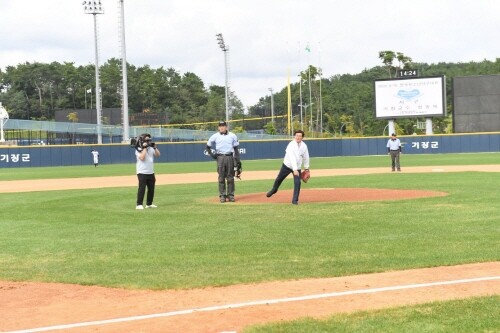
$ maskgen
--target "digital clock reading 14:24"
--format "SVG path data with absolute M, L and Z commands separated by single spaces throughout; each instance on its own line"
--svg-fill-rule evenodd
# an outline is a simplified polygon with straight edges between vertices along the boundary
M 397 76 L 400 77 L 418 77 L 419 75 L 418 70 L 416 69 L 401 69 L 397 70 Z

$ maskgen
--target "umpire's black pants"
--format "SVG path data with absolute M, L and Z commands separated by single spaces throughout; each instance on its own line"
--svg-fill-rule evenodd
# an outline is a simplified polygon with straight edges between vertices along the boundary
M 284 164 L 282 164 L 282 166 L 275 180 L 273 187 L 271 191 L 275 194 L 277 192 L 281 184 L 287 176 L 291 173 L 293 174 L 293 170 L 289 168 Z M 298 176 L 294 176 L 294 190 L 293 194 L 292 203 L 296 204 L 298 203 L 301 186 L 301 170 L 298 170 Z
M 399 171 L 401 170 L 400 165 L 400 151 L 398 150 L 391 150 L 390 153 L 392 165 L 392 171 L 395 171 L 396 169 Z
M 218 155 L 217 160 L 218 181 L 219 189 L 219 195 L 221 199 L 226 198 L 233 199 L 235 194 L 235 183 L 234 178 L 235 174 L 233 156 L 223 155 Z M 225 186 L 227 181 L 227 187 Z

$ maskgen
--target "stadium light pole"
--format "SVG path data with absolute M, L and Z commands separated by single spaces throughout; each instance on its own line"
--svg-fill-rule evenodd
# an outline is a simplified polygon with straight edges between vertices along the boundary
M 128 141 L 130 136 L 129 133 L 129 124 L 128 101 L 128 91 L 127 68 L 126 52 L 125 39 L 125 29 L 124 6 L 124 0 L 120 0 L 120 24 L 119 28 L 120 34 L 120 47 L 122 62 L 122 124 L 123 128 L 122 137 L 122 142 L 124 143 Z
M 312 98 L 311 81 L 311 65 L 309 65 L 308 74 L 309 95 L 309 105 L 312 106 L 314 103 L 312 102 Z M 311 107 L 310 112 L 310 129 L 311 135 L 313 132 L 313 114 L 312 107 Z
M 221 33 L 216 34 L 216 35 L 219 46 L 224 53 L 225 67 L 225 103 L 226 121 L 229 127 L 229 105 L 228 84 L 228 58 L 227 54 L 229 50 L 229 48 L 225 45 L 222 33 Z
M 99 54 L 98 41 L 97 18 L 97 14 L 103 14 L 104 12 L 101 1 L 83 1 L 84 10 L 85 14 L 92 14 L 94 19 L 94 28 L 95 50 L 95 63 L 96 91 L 96 114 L 97 120 L 97 138 L 98 144 L 102 144 L 102 112 L 101 93 L 99 73 Z
M 312 105 L 314 105 L 314 103 L 309 103 L 311 104 L 305 104 L 303 105 L 304 111 L 304 122 L 307 122 L 307 108 L 310 107 L 312 111 Z M 310 121 L 312 121 L 312 117 L 311 115 Z
M 320 68 L 318 68 L 319 80 L 319 102 L 320 120 L 320 132 L 322 135 L 323 131 L 323 114 L 322 95 L 322 69 Z
M 303 108 L 302 91 L 302 72 L 297 76 L 299 76 L 300 98 L 300 105 L 299 103 L 300 109 L 300 116 L 301 130 L 303 130 Z
M 273 89 L 271 88 L 267 89 L 270 91 L 271 95 L 271 120 L 274 125 L 274 102 Z

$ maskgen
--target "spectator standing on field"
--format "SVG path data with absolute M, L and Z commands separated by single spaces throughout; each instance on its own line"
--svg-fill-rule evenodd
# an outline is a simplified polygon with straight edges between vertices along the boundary
M 400 140 L 397 137 L 395 133 L 392 133 L 391 137 L 388 141 L 386 146 L 388 150 L 388 154 L 390 155 L 392 163 L 392 170 L 393 172 L 397 170 L 399 172 L 401 171 L 400 164 L 401 144 Z

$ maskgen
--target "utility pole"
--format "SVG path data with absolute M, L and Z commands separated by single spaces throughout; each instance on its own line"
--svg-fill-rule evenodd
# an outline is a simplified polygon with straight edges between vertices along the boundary
M 84 10 L 85 14 L 92 14 L 94 19 L 94 28 L 95 50 L 95 63 L 96 91 L 96 101 L 97 133 L 97 143 L 102 145 L 102 110 L 101 93 L 99 71 L 99 54 L 98 39 L 97 18 L 97 14 L 103 14 L 104 12 L 101 1 L 83 1 Z
M 300 105 L 300 116 L 301 130 L 303 130 L 303 108 L 302 91 L 302 71 L 299 75 L 299 80 L 300 102 L 299 107 Z
M 312 106 L 313 104 L 312 100 L 311 81 L 311 65 L 309 65 L 308 75 L 309 95 L 309 105 Z M 310 129 L 311 135 L 313 132 L 313 113 L 312 108 L 311 106 L 310 113 Z
M 229 50 L 229 48 L 225 45 L 222 33 L 216 34 L 216 35 L 219 46 L 224 53 L 225 67 L 225 93 L 226 115 L 226 119 L 225 119 L 228 126 L 229 128 L 229 93 L 228 80 L 229 82 L 228 75 L 228 56 L 227 54 Z
M 269 88 L 269 90 L 271 93 L 271 120 L 274 126 L 274 104 L 273 89 L 271 88 Z
M 125 38 L 125 29 L 124 6 L 124 0 L 119 0 L 120 12 L 120 24 L 119 28 L 120 36 L 120 47 L 122 63 L 122 122 L 123 129 L 122 136 L 122 142 L 124 143 L 128 141 L 130 137 L 129 132 L 129 125 L 128 102 L 128 90 L 127 67 L 126 53 Z

